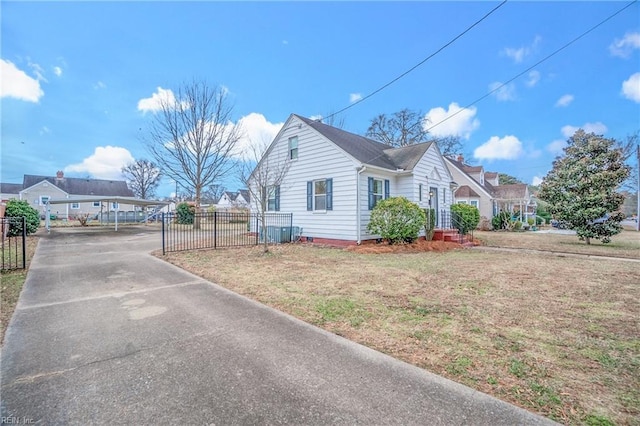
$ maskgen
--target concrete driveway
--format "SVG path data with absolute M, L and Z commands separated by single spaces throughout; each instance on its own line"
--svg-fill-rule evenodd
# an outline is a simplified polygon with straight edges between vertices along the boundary
M 160 247 L 159 231 L 143 227 L 122 227 L 118 232 L 108 229 L 56 229 L 41 239 L 18 305 L 7 333 L 1 356 L 1 414 L 5 423 L 80 424 L 197 424 L 201 425 L 260 424 L 344 424 L 515 425 L 552 423 L 546 419 L 331 334 L 238 295 L 151 256 L 149 252 Z

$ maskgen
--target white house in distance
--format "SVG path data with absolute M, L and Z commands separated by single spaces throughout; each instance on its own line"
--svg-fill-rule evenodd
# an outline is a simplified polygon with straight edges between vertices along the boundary
M 249 191 L 245 189 L 241 189 L 235 192 L 225 191 L 220 198 L 216 204 L 216 208 L 221 209 L 246 208 L 250 208 L 250 200 Z
M 63 171 L 58 171 L 55 177 L 24 175 L 22 188 L 14 198 L 28 201 L 30 205 L 44 215 L 47 201 L 57 199 L 68 199 L 70 204 L 59 204 L 51 207 L 51 213 L 62 219 L 72 219 L 79 215 L 87 214 L 91 215 L 109 211 L 135 211 L 134 205 L 113 203 L 105 203 L 100 201 L 84 202 L 73 202 L 74 199 L 108 196 L 121 197 L 134 197 L 133 193 L 128 187 L 125 181 L 78 178 L 71 178 L 65 177 Z
M 287 172 L 280 185 L 269 190 L 268 210 L 293 214 L 293 225 L 302 228 L 302 236 L 317 242 L 340 242 L 359 243 L 364 240 L 380 238 L 367 232 L 367 227 L 372 209 L 379 200 L 394 196 L 403 196 L 426 209 L 432 206 L 438 213 L 437 227 L 445 223 L 439 212 L 448 212 L 453 199 L 454 182 L 437 145 L 431 142 L 396 148 L 369 139 L 292 113 L 265 153 L 257 168 L 268 164 L 289 161 Z

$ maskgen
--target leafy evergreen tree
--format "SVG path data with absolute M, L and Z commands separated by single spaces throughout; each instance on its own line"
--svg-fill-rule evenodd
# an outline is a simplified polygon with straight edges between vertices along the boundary
M 579 238 L 589 244 L 592 238 L 599 239 L 604 243 L 610 242 L 610 237 L 622 231 L 621 223 L 625 216 L 619 210 L 624 201 L 624 196 L 616 191 L 629 175 L 630 169 L 624 162 L 623 153 L 616 139 L 608 139 L 592 133 L 587 134 L 581 128 L 569 139 L 563 155 L 554 160 L 552 169 L 543 180 L 539 196 L 543 200 L 549 203 L 549 212 L 557 219 L 566 223 L 570 229 L 575 230 Z
M 38 211 L 29 205 L 29 204 L 26 200 L 11 199 L 6 204 L 5 216 L 9 218 L 17 218 L 26 217 L 26 229 L 27 235 L 35 233 L 40 225 L 40 220 Z M 22 229 L 17 226 L 14 222 L 9 229 L 9 236 L 21 235 Z

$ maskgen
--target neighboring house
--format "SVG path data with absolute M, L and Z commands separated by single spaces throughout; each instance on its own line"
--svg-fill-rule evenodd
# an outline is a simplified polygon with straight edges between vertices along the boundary
M 525 220 L 531 215 L 535 214 L 535 204 L 526 184 L 518 184 L 500 185 L 498 173 L 494 172 L 486 172 L 482 166 L 472 166 L 465 164 L 463 156 L 459 156 L 455 159 L 445 157 L 445 161 L 454 180 L 460 184 L 455 193 L 455 202 L 474 205 L 478 208 L 481 216 L 490 220 L 501 211 L 509 211 L 521 216 L 521 220 Z
M 28 201 L 31 206 L 35 208 L 44 216 L 46 208 L 46 201 L 53 199 L 69 199 L 69 204 L 59 204 L 51 206 L 51 213 L 60 218 L 74 218 L 79 215 L 88 214 L 92 215 L 97 213 L 117 210 L 122 211 L 135 211 L 135 206 L 127 204 L 109 203 L 98 201 L 73 203 L 73 199 L 88 197 L 114 196 L 119 197 L 134 197 L 133 193 L 128 187 L 125 181 L 78 178 L 67 178 L 62 171 L 58 171 L 55 177 L 24 175 L 23 182 L 18 198 Z
M 236 192 L 225 191 L 220 198 L 216 204 L 216 208 L 222 209 L 239 208 L 250 208 L 250 202 L 249 191 L 245 189 L 241 189 Z
M 0 202 L 5 202 L 11 199 L 18 199 L 20 198 L 19 194 L 23 187 L 23 184 L 5 183 L 0 183 Z
M 446 220 L 441 213 L 448 214 L 453 198 L 454 183 L 437 145 L 431 142 L 396 148 L 369 139 L 298 115 L 292 114 L 287 120 L 256 168 L 288 163 L 285 176 L 281 183 L 268 191 L 268 210 L 293 213 L 293 225 L 303 228 L 302 235 L 315 241 L 338 240 L 353 242 L 379 238 L 367 232 L 371 211 L 378 201 L 394 196 L 404 196 L 425 209 L 432 207 L 437 211 L 437 226 L 442 226 Z

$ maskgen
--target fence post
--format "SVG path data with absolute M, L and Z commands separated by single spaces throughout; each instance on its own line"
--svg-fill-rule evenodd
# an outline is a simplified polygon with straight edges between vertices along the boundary
M 214 210 L 213 215 L 214 213 L 214 228 L 213 233 L 214 245 L 214 249 L 217 249 L 217 220 L 218 222 L 217 214 L 218 212 Z
M 162 239 L 162 252 L 164 256 L 166 254 L 165 241 L 165 212 L 162 212 L 162 223 L 161 227 L 162 233 L 161 231 Z
M 22 264 L 22 269 L 26 269 L 26 234 L 27 236 L 26 227 L 26 217 L 23 216 L 22 219 L 22 260 L 23 266 Z

